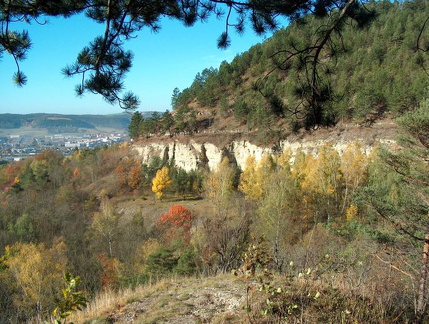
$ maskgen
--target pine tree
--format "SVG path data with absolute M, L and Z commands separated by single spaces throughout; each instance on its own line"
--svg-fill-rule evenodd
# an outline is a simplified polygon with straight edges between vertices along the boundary
M 130 123 L 128 127 L 130 139 L 136 139 L 142 134 L 139 134 L 139 131 L 141 123 L 143 120 L 142 114 L 140 112 L 136 111 L 133 115 L 131 119 Z
M 379 151 L 378 158 L 373 160 L 369 173 L 369 180 L 367 185 L 364 189 L 365 197 L 363 207 L 369 206 L 371 211 L 391 225 L 400 233 L 406 237 L 417 242 L 421 242 L 423 249 L 418 288 L 416 288 L 417 299 L 416 304 L 416 323 L 423 323 L 427 307 L 427 283 L 429 271 L 429 189 L 429 140 L 429 100 L 422 101 L 419 107 L 403 116 L 398 121 L 409 134 L 400 139 L 401 150 L 391 151 L 384 149 Z

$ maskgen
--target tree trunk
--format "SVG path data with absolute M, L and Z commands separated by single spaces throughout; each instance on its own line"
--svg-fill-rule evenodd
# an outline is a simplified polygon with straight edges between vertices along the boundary
M 423 250 L 422 263 L 420 274 L 420 282 L 419 286 L 417 304 L 416 308 L 417 322 L 420 323 L 423 319 L 426 307 L 427 301 L 426 295 L 427 285 L 428 268 L 429 240 L 429 233 L 426 233 L 425 236 L 424 246 Z

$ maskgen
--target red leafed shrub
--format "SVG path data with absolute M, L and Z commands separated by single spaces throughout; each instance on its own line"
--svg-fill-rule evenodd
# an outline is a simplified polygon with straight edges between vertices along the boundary
M 190 230 L 192 226 L 193 216 L 190 210 L 183 206 L 179 205 L 172 205 L 167 214 L 162 214 L 158 221 L 158 226 L 165 229 L 167 234 L 171 238 L 178 229 L 183 229 L 183 238 L 185 242 L 189 242 L 190 236 Z
M 124 188 L 127 184 L 127 170 L 124 165 L 119 165 L 115 168 L 114 172 L 116 173 L 117 179 L 117 185 L 122 188 Z
M 109 258 L 106 254 L 102 253 L 97 257 L 100 263 L 102 268 L 101 281 L 103 289 L 113 288 L 114 289 L 118 287 L 119 283 L 119 269 L 120 265 L 118 260 L 114 258 Z

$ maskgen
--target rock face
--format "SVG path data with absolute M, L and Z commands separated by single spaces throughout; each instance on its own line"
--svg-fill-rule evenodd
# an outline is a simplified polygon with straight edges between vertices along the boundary
M 276 142 L 270 146 L 260 146 L 253 144 L 249 136 L 228 141 L 219 141 L 220 134 L 213 136 L 196 136 L 185 138 L 187 140 L 174 138 L 168 139 L 163 138 L 158 141 L 154 138 L 150 141 L 132 144 L 134 148 L 142 159 L 142 163 L 148 163 L 152 157 L 157 156 L 162 159 L 174 160 L 175 165 L 187 171 L 195 170 L 203 166 L 208 167 L 211 171 L 216 170 L 222 159 L 226 157 L 235 162 L 243 171 L 248 156 L 254 156 L 257 163 L 266 154 L 277 155 L 287 150 L 292 151 L 292 156 L 300 151 L 317 155 L 319 148 L 328 143 L 331 144 L 340 154 L 344 152 L 348 145 L 357 141 L 366 153 L 370 152 L 372 148 L 380 144 L 391 146 L 397 145 L 395 139 L 398 134 L 399 130 L 395 123 L 389 120 L 380 122 L 369 127 L 347 126 L 319 130 L 312 133 L 306 133 L 291 136 L 284 140 Z M 223 144 L 213 144 L 221 142 Z

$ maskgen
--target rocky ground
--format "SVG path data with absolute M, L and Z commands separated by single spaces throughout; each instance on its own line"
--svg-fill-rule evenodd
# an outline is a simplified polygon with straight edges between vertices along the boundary
M 89 323 L 93 324 L 116 323 L 132 323 L 147 324 L 151 323 L 176 324 L 219 323 L 240 323 L 245 322 L 246 313 L 243 309 L 246 298 L 246 283 L 229 275 L 210 278 L 166 281 L 147 287 L 123 297 L 121 301 L 113 303 L 106 311 L 93 317 L 83 314 L 78 318 L 73 319 L 75 323 Z

